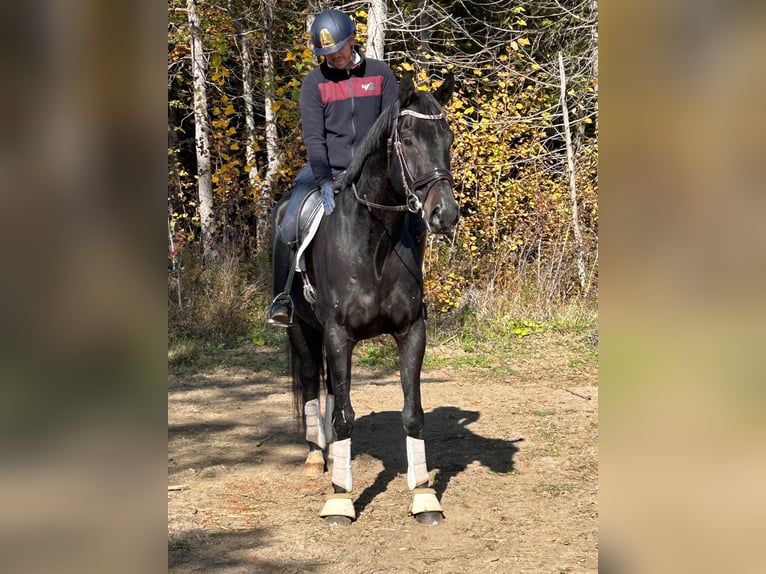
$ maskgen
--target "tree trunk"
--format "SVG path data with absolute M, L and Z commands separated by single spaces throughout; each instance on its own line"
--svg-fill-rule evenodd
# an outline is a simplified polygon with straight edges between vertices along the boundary
M 195 137 L 197 164 L 197 178 L 200 222 L 202 237 L 203 252 L 206 263 L 212 260 L 216 257 L 214 243 L 215 223 L 213 213 L 213 195 L 211 173 L 211 158 L 209 144 L 210 122 L 207 109 L 206 83 L 207 65 L 203 51 L 202 34 L 199 17 L 197 13 L 195 0 L 187 0 L 187 13 L 190 32 L 191 61 L 193 84 L 193 102 L 195 125 Z
M 427 69 L 430 76 L 432 69 L 432 65 L 429 65 L 425 54 L 431 54 L 432 51 L 430 46 L 432 33 L 431 28 L 431 18 L 427 10 L 428 4 L 427 0 L 420 0 L 418 7 L 418 14 L 415 23 L 417 29 L 416 33 L 417 41 L 417 52 L 419 64 Z
M 263 78 L 265 125 L 265 133 L 267 157 L 267 167 L 265 175 L 260 185 L 257 214 L 258 220 L 258 226 L 256 238 L 258 252 L 269 252 L 271 244 L 270 212 L 273 206 L 274 187 L 281 165 L 281 157 L 278 144 L 277 118 L 274 110 L 275 98 L 275 71 L 272 41 L 273 13 L 269 0 L 262 0 L 263 47 Z
M 383 60 L 384 56 L 385 25 L 386 15 L 386 0 L 371 0 L 369 8 L 367 26 L 367 37 L 366 54 L 373 59 Z
M 312 3 L 309 3 L 309 13 L 307 17 L 305 23 L 305 30 L 307 41 L 306 45 L 308 49 L 313 51 L 314 47 L 313 42 L 311 38 L 311 28 L 316 17 L 318 10 L 314 7 Z
M 243 24 L 234 0 L 229 0 L 228 7 L 236 33 L 236 38 L 242 62 L 243 90 L 244 111 L 246 130 L 246 156 L 248 177 L 251 191 L 255 188 L 257 180 L 256 147 L 257 147 L 253 93 L 253 87 L 251 78 L 253 62 L 250 41 Z
M 598 4 L 597 0 L 591 0 L 591 5 L 593 24 L 591 34 L 591 40 L 592 52 L 591 56 L 592 64 L 591 63 L 593 77 L 595 83 L 594 87 L 595 97 L 595 128 L 598 132 L 598 87 L 599 83 L 598 78 Z
M 572 208 L 572 222 L 577 253 L 577 259 L 578 277 L 581 288 L 585 287 L 586 279 L 582 236 L 579 223 L 579 211 L 577 201 L 576 180 L 574 168 L 574 156 L 572 144 L 571 133 L 566 100 L 566 80 L 562 53 L 559 51 L 558 56 L 560 72 L 560 93 L 564 126 L 564 133 L 566 145 L 567 161 L 567 170 L 569 177 L 569 191 Z

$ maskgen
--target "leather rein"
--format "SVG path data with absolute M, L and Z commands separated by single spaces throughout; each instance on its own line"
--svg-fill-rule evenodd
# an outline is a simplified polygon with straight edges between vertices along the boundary
M 387 141 L 388 168 L 390 173 L 392 149 L 395 152 L 400 166 L 403 184 L 406 197 L 406 204 L 395 206 L 385 205 L 372 202 L 359 196 L 354 182 L 351 187 L 357 200 L 368 207 L 392 211 L 409 211 L 413 213 L 417 213 L 422 210 L 423 203 L 434 184 L 440 181 L 446 181 L 453 186 L 453 177 L 449 169 L 437 168 L 430 172 L 416 178 L 412 174 L 407 164 L 403 151 L 403 147 L 398 128 L 398 119 L 404 116 L 410 116 L 425 120 L 438 120 L 443 119 L 447 116 L 443 111 L 439 114 L 428 115 L 406 109 L 400 111 L 397 103 L 391 134 Z M 415 192 L 422 187 L 428 187 L 423 202 L 419 199 Z M 408 178 L 412 183 L 408 185 Z

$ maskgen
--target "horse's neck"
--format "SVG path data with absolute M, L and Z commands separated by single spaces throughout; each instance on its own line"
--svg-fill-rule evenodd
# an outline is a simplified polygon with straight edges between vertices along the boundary
M 392 259 L 398 263 L 413 269 L 419 269 L 421 265 L 424 245 L 405 230 L 408 212 L 404 210 L 390 210 L 366 205 L 357 199 L 348 188 L 340 200 L 344 203 L 348 202 L 353 205 L 343 205 L 343 211 L 349 215 L 333 230 L 341 235 L 342 240 L 338 243 L 347 257 L 352 252 L 362 261 L 367 261 L 379 271 Z M 389 178 L 385 152 L 382 158 L 369 158 L 354 184 L 359 198 L 370 202 L 391 207 L 401 207 L 405 200 L 393 188 Z
M 387 174 L 387 163 L 384 154 L 383 158 L 378 158 L 374 161 L 367 162 L 356 184 L 357 192 L 360 198 L 369 202 L 383 206 L 399 207 L 404 204 L 404 200 L 395 191 Z M 394 243 L 398 242 L 406 212 L 399 210 L 390 210 L 378 207 L 370 207 L 358 201 L 358 209 L 363 219 L 372 229 L 376 229 Z
M 402 205 L 404 202 L 403 198 L 394 190 L 390 177 L 390 167 L 387 153 L 384 148 L 371 156 L 365 161 L 356 185 L 361 197 L 366 196 L 367 200 L 378 204 L 392 207 Z

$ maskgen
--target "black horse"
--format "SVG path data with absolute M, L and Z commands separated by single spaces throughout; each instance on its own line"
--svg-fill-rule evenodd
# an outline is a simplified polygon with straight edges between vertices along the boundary
M 357 342 L 383 334 L 392 334 L 398 348 L 404 403 L 402 417 L 407 438 L 408 484 L 413 493 L 411 512 L 421 523 L 438 524 L 443 519 L 442 509 L 429 483 L 422 432 L 424 419 L 420 390 L 420 374 L 426 346 L 426 333 L 422 265 L 427 231 L 443 234 L 453 231 L 458 221 L 459 209 L 453 194 L 449 152 L 454 137 L 441 106 L 448 102 L 454 88 L 451 75 L 433 94 L 416 89 L 410 75 L 401 79 L 398 100 L 384 110 L 366 137 L 348 169 L 339 177 L 335 211 L 322 219 L 310 248 L 305 251 L 305 274 L 314 291 L 308 298 L 296 280 L 291 293 L 296 317 L 288 332 L 296 404 L 303 414 L 310 451 L 306 465 L 317 464 L 324 468 L 324 448 L 331 443 L 333 493 L 320 513 L 330 523 L 349 523 L 355 516 L 351 495 L 351 438 L 355 415 L 350 400 L 352 352 Z M 326 361 L 326 419 L 320 415 L 319 396 Z M 275 223 L 279 222 L 284 202 L 275 211 Z

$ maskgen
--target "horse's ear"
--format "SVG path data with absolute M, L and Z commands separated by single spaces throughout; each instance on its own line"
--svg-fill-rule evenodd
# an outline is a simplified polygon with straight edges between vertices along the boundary
M 402 76 L 399 82 L 399 87 L 398 96 L 400 107 L 405 107 L 415 95 L 415 87 L 413 79 L 413 73 L 409 71 L 405 71 Z
M 449 101 L 452 95 L 454 87 L 454 75 L 451 71 L 447 77 L 441 85 L 434 94 L 435 99 L 443 106 Z

